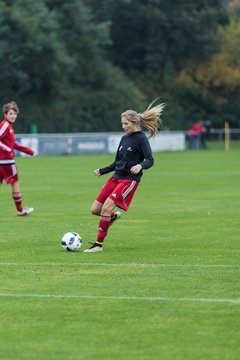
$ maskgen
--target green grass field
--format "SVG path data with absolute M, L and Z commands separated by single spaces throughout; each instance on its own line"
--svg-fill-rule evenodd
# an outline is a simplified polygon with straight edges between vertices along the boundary
M 96 195 L 108 176 L 99 178 L 92 175 L 94 169 L 109 164 L 114 159 L 112 155 L 25 158 L 17 159 L 25 205 L 34 206 L 36 211 L 31 216 L 22 218 L 16 216 L 9 187 L 3 184 L 0 190 L 0 245 L 0 291 L 1 313 L 0 354 L 1 360 L 58 360 L 96 360 L 238 360 L 240 356 L 239 336 L 240 302 L 240 172 L 239 163 L 240 151 L 209 150 L 195 152 L 155 153 L 155 167 L 146 171 L 129 210 L 111 229 L 106 240 L 103 253 L 88 254 L 81 251 L 74 253 L 64 252 L 59 241 L 66 231 L 78 231 L 83 239 L 82 250 L 89 246 L 88 241 L 95 241 L 99 219 L 90 214 L 89 209 Z

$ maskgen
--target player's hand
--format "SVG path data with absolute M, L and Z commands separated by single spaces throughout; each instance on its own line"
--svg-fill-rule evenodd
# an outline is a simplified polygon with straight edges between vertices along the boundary
M 133 174 L 137 174 L 142 170 L 142 166 L 139 164 L 138 164 L 134 166 L 130 169 L 131 174 L 132 173 Z
M 95 169 L 93 174 L 96 176 L 101 176 L 100 171 L 100 169 L 96 169 L 96 171 Z

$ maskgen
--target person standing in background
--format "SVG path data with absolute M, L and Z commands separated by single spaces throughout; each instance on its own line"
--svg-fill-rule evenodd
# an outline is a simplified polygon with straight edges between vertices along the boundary
M 15 154 L 14 149 L 25 153 L 29 155 L 33 155 L 34 151 L 29 147 L 23 146 L 16 142 L 16 141 L 12 124 L 14 124 L 17 118 L 18 112 L 19 114 L 19 109 L 16 102 L 11 102 L 3 105 L 3 109 L 4 119 L 0 124 L 0 185 L 4 179 L 6 183 L 11 185 L 12 189 L 12 197 L 15 204 L 18 216 L 24 216 L 28 215 L 35 210 L 31 207 L 23 208 L 22 203 L 22 195 L 20 191 L 18 172 L 15 162 Z
M 189 148 L 192 149 L 199 149 L 197 148 L 207 149 L 207 147 L 205 139 L 206 130 L 202 123 L 203 122 L 197 122 L 192 125 L 188 132 Z

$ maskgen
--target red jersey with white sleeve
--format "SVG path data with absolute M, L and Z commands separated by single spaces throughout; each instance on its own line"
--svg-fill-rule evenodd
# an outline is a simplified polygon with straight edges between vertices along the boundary
M 14 162 L 15 154 L 14 149 L 18 150 L 25 153 L 29 155 L 33 155 L 35 153 L 34 152 L 31 148 L 24 146 L 21 145 L 16 141 L 12 124 L 7 120 L 9 119 L 4 119 L 0 124 L 0 165 L 3 164 L 11 164 Z

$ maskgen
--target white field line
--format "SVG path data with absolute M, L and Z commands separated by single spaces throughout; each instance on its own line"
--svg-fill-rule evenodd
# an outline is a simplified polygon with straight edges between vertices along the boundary
M 182 298 L 160 297 L 155 297 L 121 296 L 99 296 L 75 295 L 53 294 L 20 294 L 0 293 L 0 297 L 16 297 L 41 298 L 64 299 L 77 299 L 100 300 L 123 300 L 128 301 L 132 300 L 137 301 L 145 301 L 180 302 L 195 302 L 216 303 L 229 303 L 240 304 L 240 299 L 225 299 L 203 298 Z
M 0 266 L 71 266 L 73 267 L 84 266 L 117 267 L 182 267 L 191 268 L 189 267 L 202 268 L 240 268 L 240 264 L 232 264 L 234 265 L 228 264 L 178 264 L 156 263 L 85 263 L 80 261 L 78 262 L 63 262 L 65 263 L 57 262 L 39 262 L 35 263 L 29 262 L 0 262 Z

